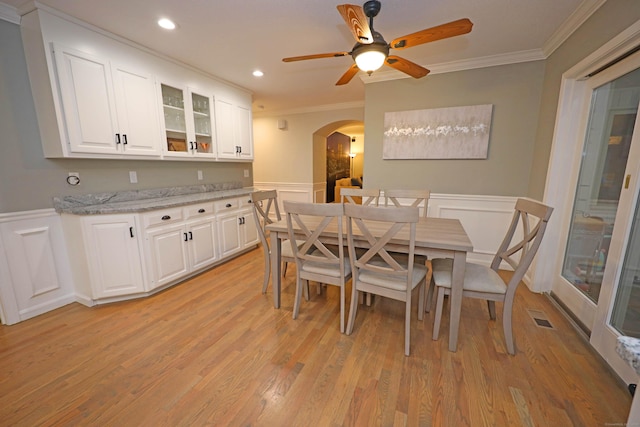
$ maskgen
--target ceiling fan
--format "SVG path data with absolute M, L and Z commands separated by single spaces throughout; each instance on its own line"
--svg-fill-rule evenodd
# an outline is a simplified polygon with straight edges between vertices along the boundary
M 430 42 L 469 33 L 472 29 L 473 23 L 467 18 L 461 19 L 406 35 L 395 39 L 391 43 L 386 42 L 381 34 L 373 29 L 373 19 L 380 11 L 382 3 L 378 0 L 369 0 L 364 3 L 363 7 L 349 4 L 338 5 L 337 8 L 356 39 L 356 43 L 350 52 L 345 51 L 284 58 L 283 62 L 291 62 L 303 60 L 344 56 L 351 55 L 355 62 L 338 81 L 336 85 L 345 85 L 361 70 L 370 74 L 385 64 L 397 70 L 405 73 L 415 78 L 420 78 L 428 74 L 430 70 L 403 58 L 389 54 L 390 49 L 403 49 Z

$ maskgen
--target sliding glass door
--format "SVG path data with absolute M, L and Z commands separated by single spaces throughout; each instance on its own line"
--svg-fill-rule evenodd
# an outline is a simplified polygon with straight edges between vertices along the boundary
M 590 333 L 591 343 L 615 369 L 622 362 L 615 352 L 616 338 L 621 335 L 632 335 L 640 338 L 640 209 L 638 205 L 640 161 L 640 127 L 638 117 L 640 98 L 640 54 L 636 54 L 588 79 L 587 88 L 591 93 L 584 125 L 584 142 L 580 155 L 580 164 L 559 278 L 556 286 L 574 289 L 558 292 L 565 297 L 576 298 L 566 306 L 571 306 L 577 319 Z

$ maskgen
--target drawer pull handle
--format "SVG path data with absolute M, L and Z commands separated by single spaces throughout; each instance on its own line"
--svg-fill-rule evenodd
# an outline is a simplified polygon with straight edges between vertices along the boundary
M 226 206 L 228 208 L 230 208 L 232 205 L 229 203 L 227 203 Z
M 205 209 L 201 208 L 198 210 L 198 213 L 204 213 L 205 211 Z
M 130 237 L 133 238 L 134 238 L 133 227 L 130 227 L 129 229 L 130 233 Z
M 188 241 L 188 237 L 187 233 L 183 233 L 184 237 L 184 241 L 186 242 Z
M 163 215 L 165 216 L 162 216 L 161 220 L 166 221 L 166 220 L 170 220 L 172 218 L 168 215 Z
M 193 234 L 190 230 L 189 233 L 189 240 L 193 240 Z

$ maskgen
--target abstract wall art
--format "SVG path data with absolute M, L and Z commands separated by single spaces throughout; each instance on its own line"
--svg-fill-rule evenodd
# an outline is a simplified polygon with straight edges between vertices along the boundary
M 488 147 L 492 114 L 492 104 L 394 112 L 386 112 L 384 120 L 383 151 L 383 159 L 486 159 L 488 154 Z

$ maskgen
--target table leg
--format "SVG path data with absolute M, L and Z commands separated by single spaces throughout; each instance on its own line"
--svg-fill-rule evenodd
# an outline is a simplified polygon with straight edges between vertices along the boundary
M 270 248 L 270 255 L 272 279 L 272 283 L 274 306 L 276 308 L 280 308 L 281 300 L 281 239 L 278 238 L 278 233 L 274 232 L 270 232 L 270 237 L 271 241 Z
M 457 342 L 461 311 L 463 288 L 466 260 L 466 252 L 455 252 L 454 257 L 450 298 L 450 316 L 449 351 L 456 352 L 457 350 Z

